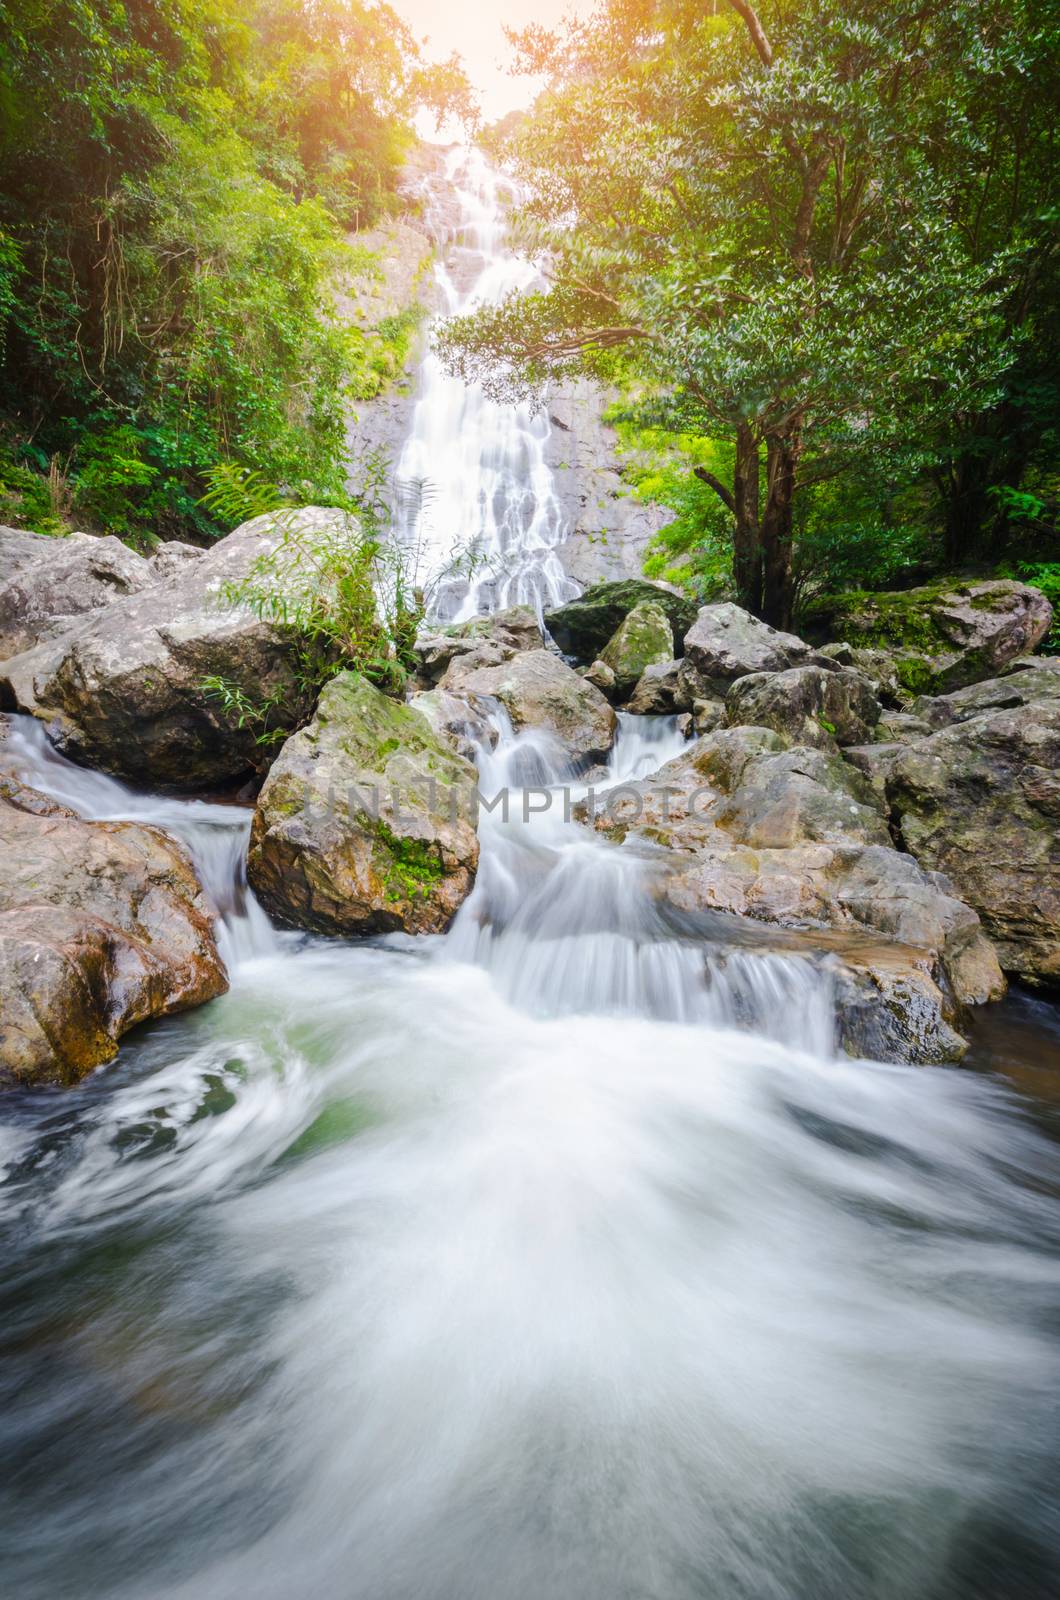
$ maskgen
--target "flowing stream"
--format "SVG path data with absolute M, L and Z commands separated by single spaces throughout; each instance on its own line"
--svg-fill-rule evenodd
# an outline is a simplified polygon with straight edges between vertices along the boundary
M 136 817 L 184 838 L 220 917 L 231 992 L 204 1008 L 137 1031 L 112 1064 L 67 1093 L 11 1092 L 0 1103 L 0 1451 L 5 1593 L 27 1600 L 846 1600 L 1043 1600 L 1057 1591 L 1058 1246 L 1055 1152 L 1018 1096 L 989 1075 L 838 1060 L 826 977 L 813 965 L 668 920 L 650 889 L 660 859 L 608 844 L 563 813 L 570 788 L 560 754 L 542 735 L 514 735 L 498 711 L 496 748 L 481 751 L 483 793 L 510 788 L 509 811 L 483 815 L 477 885 L 445 938 L 331 942 L 274 930 L 244 885 L 245 809 L 138 795 L 55 755 L 37 724 L 20 720 L 6 750 L 23 777 L 90 817 Z M 602 789 L 654 769 L 680 747 L 673 721 L 625 717 Z

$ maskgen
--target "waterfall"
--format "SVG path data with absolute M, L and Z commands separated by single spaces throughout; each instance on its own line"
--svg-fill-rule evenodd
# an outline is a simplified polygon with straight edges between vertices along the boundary
M 0 1102 L 0 1513 L 9 1593 L 34 1600 L 705 1600 L 1037 1600 L 1055 1592 L 1060 1545 L 1050 1503 L 1060 1465 L 1055 1425 L 1058 1221 L 1054 1152 L 1020 1102 L 984 1075 L 837 1059 L 828 986 L 815 965 L 667 910 L 663 852 L 604 840 L 572 815 L 581 799 L 648 776 L 683 748 L 677 719 L 623 716 L 607 770 L 578 775 L 542 731 L 515 732 L 501 708 L 479 754 L 481 792 L 509 802 L 481 815 L 478 881 L 444 938 L 348 941 L 274 932 L 245 885 L 246 808 L 141 795 L 57 756 L 37 723 L 14 717 L 4 756 L 20 777 L 86 815 L 164 827 L 187 843 L 219 919 L 231 991 L 209 1005 L 132 1032 L 111 1065 L 63 1093 L 13 1092 Z M 494 569 L 442 582 L 439 605 L 450 616 L 523 600 L 541 607 L 569 592 L 554 555 L 559 525 L 540 450 L 545 423 L 453 384 L 428 355 L 402 482 L 433 486 L 403 528 L 442 568 L 465 533 Z M 504 253 L 499 181 L 474 153 L 448 156 L 461 210 L 456 251 L 438 274 L 452 306 L 497 296 L 529 270 Z
M 479 385 L 468 385 L 448 374 L 433 349 L 424 357 L 410 432 L 398 459 L 395 475 L 395 536 L 404 547 L 419 577 L 431 587 L 431 611 L 442 621 L 459 620 L 516 604 L 528 604 L 540 613 L 579 592 L 562 567 L 555 549 L 567 533 L 544 450 L 551 426 L 546 412 L 523 405 L 505 405 L 486 398 Z M 445 316 L 499 303 L 510 293 L 528 288 L 538 277 L 536 268 L 514 256 L 505 244 L 504 193 L 511 188 L 475 149 L 452 148 L 445 161 L 445 197 L 455 196 L 459 217 L 456 228 L 445 226 L 443 210 L 427 179 L 428 221 L 433 217 L 440 251 L 433 272 Z

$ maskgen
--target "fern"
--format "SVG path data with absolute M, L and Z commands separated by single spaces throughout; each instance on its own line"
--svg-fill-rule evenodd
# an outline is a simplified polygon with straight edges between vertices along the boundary
M 198 502 L 219 522 L 230 527 L 234 527 L 257 516 L 274 512 L 290 503 L 276 486 L 267 480 L 259 471 L 241 466 L 231 461 L 223 461 L 216 464 L 205 473 L 209 488 Z

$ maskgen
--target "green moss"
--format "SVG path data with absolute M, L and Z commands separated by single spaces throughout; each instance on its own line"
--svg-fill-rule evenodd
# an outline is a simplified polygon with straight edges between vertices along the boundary
M 383 820 L 377 820 L 374 826 L 377 839 L 385 854 L 385 859 L 379 863 L 387 897 L 391 901 L 406 899 L 426 899 L 445 873 L 433 846 L 423 841 L 398 836 Z

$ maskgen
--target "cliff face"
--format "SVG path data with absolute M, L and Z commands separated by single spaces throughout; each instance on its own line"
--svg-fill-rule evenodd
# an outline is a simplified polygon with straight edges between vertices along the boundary
M 418 305 L 424 320 L 411 346 L 405 368 L 376 400 L 358 403 L 349 421 L 353 489 L 359 488 L 371 463 L 385 468 L 383 496 L 397 522 L 401 520 L 403 488 L 394 480 L 402 449 L 411 432 L 431 319 L 445 311 L 446 295 L 441 273 L 451 289 L 463 293 L 468 265 L 460 197 L 446 174 L 444 151 L 423 145 L 410 161 L 406 188 L 412 203 L 408 217 L 351 237 L 352 244 L 373 251 L 379 262 L 378 277 L 342 301 L 342 312 L 366 327 Z M 554 387 L 545 401 L 550 427 L 543 451 L 562 514 L 563 538 L 555 549 L 565 573 L 581 588 L 603 580 L 639 576 L 645 547 L 672 514 L 664 508 L 635 500 L 623 478 L 614 431 L 601 420 L 610 397 L 586 381 Z

